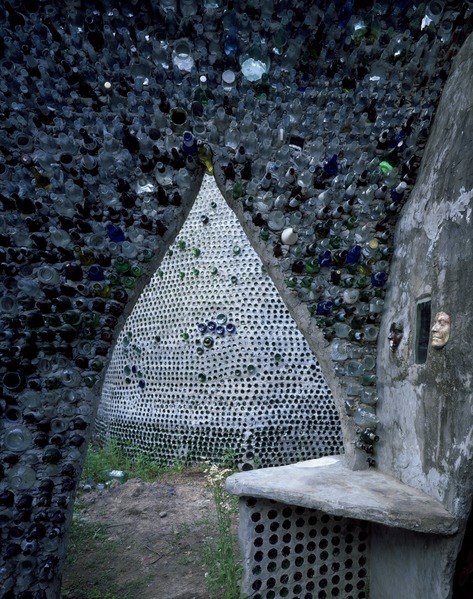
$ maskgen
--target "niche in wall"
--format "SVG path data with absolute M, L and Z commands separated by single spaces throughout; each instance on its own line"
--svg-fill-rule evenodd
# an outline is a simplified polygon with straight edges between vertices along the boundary
M 425 297 L 417 302 L 416 311 L 416 330 L 415 353 L 415 362 L 418 364 L 424 364 L 427 359 L 428 347 L 430 335 L 431 317 L 431 297 Z

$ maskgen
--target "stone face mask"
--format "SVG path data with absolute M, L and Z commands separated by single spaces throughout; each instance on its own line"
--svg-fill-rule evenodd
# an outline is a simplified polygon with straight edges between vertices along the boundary
M 447 343 L 449 339 L 450 335 L 450 327 L 451 325 L 450 316 L 443 311 L 436 313 L 433 326 L 431 330 L 431 343 L 432 347 L 439 349 L 444 347 Z

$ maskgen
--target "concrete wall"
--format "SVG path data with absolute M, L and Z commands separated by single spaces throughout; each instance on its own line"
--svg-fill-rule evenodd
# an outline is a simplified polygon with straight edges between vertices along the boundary
M 378 345 L 378 361 L 380 437 L 377 454 L 380 470 L 391 473 L 407 484 L 423 490 L 437 499 L 464 524 L 470 510 L 473 479 L 471 465 L 473 424 L 472 409 L 471 341 L 473 334 L 473 324 L 471 319 L 473 275 L 472 261 L 473 251 L 472 219 L 473 199 L 473 171 L 472 167 L 473 117 L 471 91 L 473 87 L 473 36 L 470 36 L 456 59 L 441 100 L 416 185 L 398 223 L 395 240 L 396 247 Z M 448 541 L 376 528 L 379 548 L 373 555 L 373 599 L 391 597 L 385 589 L 396 582 L 396 596 L 443 598 L 450 596 L 455 559 L 463 533 Z M 450 338 L 444 348 L 436 348 L 429 344 L 425 363 L 417 363 L 416 354 L 417 332 L 417 302 L 431 298 L 432 320 L 438 311 L 445 311 L 451 318 Z M 389 330 L 393 322 L 402 325 L 403 336 L 397 350 L 391 352 L 388 341 Z M 408 555 L 415 568 L 409 576 L 405 570 Z M 411 581 L 403 592 L 398 585 L 401 580 Z M 399 560 L 404 566 L 398 570 L 396 566 Z
M 446 599 L 451 597 L 451 582 L 452 570 L 451 566 L 455 564 L 458 542 L 457 538 L 443 538 L 436 535 L 423 534 L 371 524 L 371 535 L 372 543 L 370 555 L 370 599 L 397 599 L 401 598 L 418 599 Z
M 400 220 L 396 234 L 396 247 L 378 347 L 380 391 L 378 410 L 381 434 L 378 449 L 378 463 L 381 470 L 393 472 L 404 482 L 420 488 L 442 501 L 454 513 L 463 513 L 471 492 L 471 474 L 467 464 L 471 456 L 472 410 L 471 342 L 473 331 L 471 290 L 473 283 L 473 237 L 471 233 L 473 202 L 473 176 L 471 148 L 473 143 L 473 112 L 471 106 L 471 90 L 473 86 L 473 39 L 471 35 L 458 57 L 441 101 L 418 180 Z M 426 364 L 415 364 L 416 322 L 416 305 L 419 300 L 431 296 L 432 316 L 441 309 L 451 315 L 451 337 L 443 349 L 435 349 L 429 344 Z M 391 352 L 387 340 L 391 322 L 402 323 L 404 330 L 403 338 L 396 352 Z

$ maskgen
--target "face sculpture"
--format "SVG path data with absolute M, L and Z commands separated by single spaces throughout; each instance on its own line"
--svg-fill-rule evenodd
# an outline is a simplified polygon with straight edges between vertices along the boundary
M 391 324 L 390 331 L 388 337 L 389 341 L 389 345 L 392 352 L 395 352 L 398 346 L 402 339 L 403 335 L 403 330 L 402 326 L 394 322 Z
M 444 347 L 447 343 L 449 339 L 450 331 L 450 316 L 444 312 L 438 312 L 435 316 L 434 322 L 433 326 L 431 330 L 432 334 L 431 339 L 431 343 L 432 347 L 439 349 Z

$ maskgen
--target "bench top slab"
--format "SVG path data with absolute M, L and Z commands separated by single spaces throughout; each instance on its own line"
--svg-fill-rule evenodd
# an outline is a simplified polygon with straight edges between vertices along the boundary
M 226 481 L 225 487 L 228 492 L 235 495 L 271 499 L 282 503 L 316 509 L 335 515 L 375 522 L 389 526 L 426 533 L 448 535 L 457 532 L 457 524 L 455 518 L 435 499 L 423 492 L 404 484 L 396 479 L 375 469 L 361 470 L 351 470 L 344 463 L 343 456 L 329 456 L 285 466 L 260 469 L 233 474 Z

